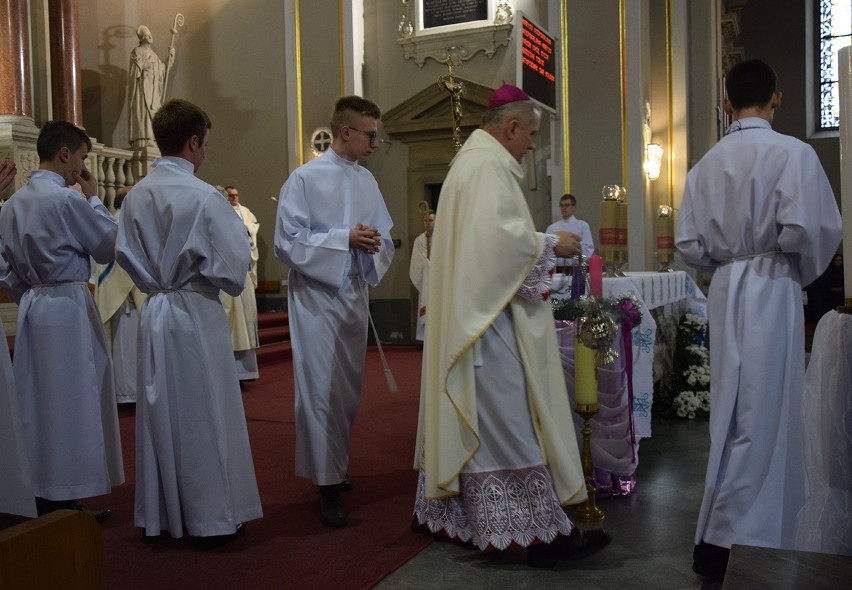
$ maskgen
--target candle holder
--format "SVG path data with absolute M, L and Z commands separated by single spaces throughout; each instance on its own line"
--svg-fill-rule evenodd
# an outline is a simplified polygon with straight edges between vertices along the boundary
M 575 508 L 571 516 L 574 521 L 585 523 L 597 523 L 603 521 L 605 517 L 604 513 L 596 504 L 596 490 L 593 479 L 593 473 L 594 467 L 591 449 L 591 433 L 590 420 L 598 411 L 598 404 L 581 404 L 577 403 L 575 408 L 576 412 L 582 417 L 584 425 L 582 430 L 583 442 L 581 461 L 584 474 L 588 499 Z

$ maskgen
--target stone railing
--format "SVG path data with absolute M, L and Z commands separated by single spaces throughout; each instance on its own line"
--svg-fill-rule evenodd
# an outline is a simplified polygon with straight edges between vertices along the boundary
M 98 196 L 111 212 L 116 210 L 114 206 L 116 191 L 120 188 L 132 185 L 146 175 L 150 168 L 151 162 L 159 155 L 154 148 L 148 148 L 144 150 L 134 150 L 115 148 L 95 143 L 93 147 L 93 172 L 96 176 L 98 183 Z

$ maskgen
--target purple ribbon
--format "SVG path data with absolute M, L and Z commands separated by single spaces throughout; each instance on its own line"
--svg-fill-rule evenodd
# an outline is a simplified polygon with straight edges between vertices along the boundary
M 628 406 L 629 428 L 633 463 L 636 464 L 637 460 L 636 455 L 636 439 L 633 412 L 634 399 L 633 382 L 632 330 L 634 323 L 630 313 L 625 313 L 621 326 L 623 347 L 624 351 L 628 394 Z

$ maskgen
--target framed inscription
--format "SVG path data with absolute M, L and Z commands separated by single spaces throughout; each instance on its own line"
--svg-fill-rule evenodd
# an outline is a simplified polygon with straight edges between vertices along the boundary
M 422 30 L 427 30 L 454 25 L 479 23 L 489 21 L 490 0 L 421 0 L 420 5 Z
M 427 59 L 433 59 L 442 63 L 452 60 L 458 63 L 466 62 L 479 52 L 485 52 L 488 57 L 492 57 L 499 47 L 508 46 L 514 15 L 511 0 L 402 0 L 403 10 L 399 26 L 399 43 L 402 47 L 405 59 L 413 59 L 421 68 Z

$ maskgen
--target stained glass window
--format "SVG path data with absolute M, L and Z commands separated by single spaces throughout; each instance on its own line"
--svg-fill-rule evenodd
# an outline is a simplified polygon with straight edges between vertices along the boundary
M 840 113 L 839 96 L 838 50 L 849 45 L 852 34 L 852 0 L 819 0 L 818 29 L 819 102 L 818 123 L 819 128 L 825 130 L 839 128 Z

